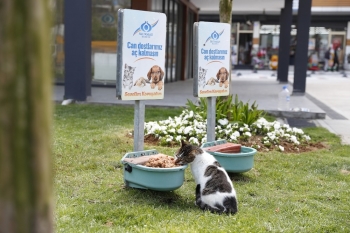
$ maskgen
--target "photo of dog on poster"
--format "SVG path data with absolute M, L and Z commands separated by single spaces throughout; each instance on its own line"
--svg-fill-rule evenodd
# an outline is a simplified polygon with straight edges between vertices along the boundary
M 229 84 L 229 75 L 227 69 L 225 67 L 221 67 L 218 71 L 216 75 L 216 78 L 212 77 L 207 80 L 206 85 L 213 86 L 219 83 L 219 87 L 223 87 L 227 88 Z
M 221 67 L 217 73 L 216 77 L 220 87 L 225 86 L 223 87 L 227 88 L 229 84 L 229 74 L 226 68 L 225 67 Z
M 147 74 L 147 78 L 143 77 L 138 78 L 134 83 L 134 86 L 141 87 L 141 88 L 147 86 L 145 85 L 150 84 L 151 89 L 155 89 L 157 87 L 158 90 L 162 90 L 164 85 L 163 79 L 164 77 L 164 72 L 160 66 L 156 65 L 155 65 L 151 67 Z
M 164 75 L 164 71 L 162 70 L 160 66 L 156 65 L 155 65 L 151 67 L 151 68 L 147 74 L 148 79 L 151 85 L 152 90 L 153 89 L 156 87 L 159 89 L 157 90 L 162 90 L 164 84 L 163 79 Z

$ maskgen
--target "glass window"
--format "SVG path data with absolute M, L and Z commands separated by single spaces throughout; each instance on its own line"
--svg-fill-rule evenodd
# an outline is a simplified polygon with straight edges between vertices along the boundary
M 252 31 L 254 26 L 253 27 L 253 23 L 248 20 L 246 23 L 241 23 L 239 24 L 239 28 L 241 31 L 246 30 Z
M 63 82 L 64 78 L 64 10 L 64 0 L 55 0 L 53 3 L 53 11 L 55 15 L 53 21 L 52 40 L 51 45 L 52 43 L 52 57 L 53 63 L 54 77 L 56 80 L 56 82 Z
M 163 3 L 163 0 L 152 0 L 152 2 L 151 11 L 158 12 L 163 12 L 163 5 L 162 7 Z
M 95 82 L 115 82 L 116 78 L 117 40 L 117 25 L 118 19 L 117 15 L 119 9 L 131 8 L 131 0 L 92 0 L 92 24 L 91 35 L 92 69 L 92 80 Z
M 237 65 L 238 63 L 238 53 L 237 42 L 238 34 L 237 29 L 238 25 L 237 23 L 233 23 L 231 27 L 231 46 L 232 44 L 231 53 L 231 61 L 232 65 Z

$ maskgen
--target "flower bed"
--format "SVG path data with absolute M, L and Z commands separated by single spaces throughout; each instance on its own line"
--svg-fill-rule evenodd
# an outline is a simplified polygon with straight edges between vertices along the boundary
M 236 122 L 230 122 L 225 118 L 219 119 L 215 129 L 216 140 L 224 139 L 228 141 L 228 142 L 239 143 L 243 145 L 252 147 L 260 151 L 265 150 L 273 150 L 298 152 L 304 145 L 319 147 L 323 145 L 314 145 L 309 143 L 310 137 L 304 133 L 302 129 L 283 124 L 277 121 L 269 122 L 265 118 L 260 118 L 250 126 L 249 125 Z M 185 109 L 180 115 L 173 118 L 170 117 L 166 120 L 145 123 L 145 136 L 152 136 L 158 139 L 160 144 L 164 146 L 178 144 L 183 140 L 189 141 L 191 144 L 200 145 L 207 142 L 206 133 L 206 119 L 204 119 L 199 115 L 187 109 Z

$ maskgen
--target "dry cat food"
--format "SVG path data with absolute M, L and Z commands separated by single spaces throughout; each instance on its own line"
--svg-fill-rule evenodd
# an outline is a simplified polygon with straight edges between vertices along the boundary
M 174 157 L 167 156 L 165 155 L 161 155 L 163 156 L 154 157 L 150 158 L 144 165 L 144 166 L 158 168 L 170 168 L 178 166 L 176 164 L 175 166 L 175 161 Z

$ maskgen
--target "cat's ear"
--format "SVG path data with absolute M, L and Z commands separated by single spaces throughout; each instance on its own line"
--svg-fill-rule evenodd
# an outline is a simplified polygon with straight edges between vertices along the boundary
M 181 140 L 181 145 L 182 147 L 187 145 L 187 143 L 183 140 Z
M 125 62 L 125 70 L 127 68 L 127 64 Z

